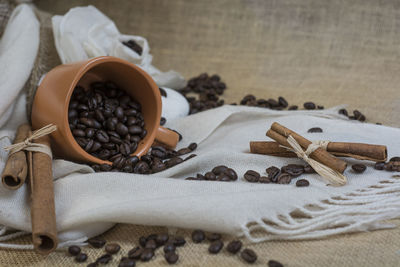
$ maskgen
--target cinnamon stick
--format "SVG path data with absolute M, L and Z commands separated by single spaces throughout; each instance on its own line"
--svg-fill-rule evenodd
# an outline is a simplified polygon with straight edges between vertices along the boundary
M 282 145 L 289 147 L 291 146 L 287 142 L 286 138 L 290 135 L 296 140 L 303 149 L 307 149 L 307 147 L 312 143 L 309 140 L 299 135 L 295 132 L 275 122 L 271 125 L 271 129 L 265 134 L 270 137 Z M 347 166 L 346 162 L 333 156 L 323 149 L 319 148 L 310 154 L 311 158 L 323 164 L 328 167 L 341 173 L 343 173 Z
M 26 179 L 28 170 L 28 166 L 25 151 L 19 151 L 9 155 L 4 169 L 2 175 L 2 182 L 5 187 L 12 190 L 16 190 L 23 185 Z M 14 140 L 14 144 L 16 143 L 23 142 L 29 135 L 31 128 L 29 124 L 23 124 L 18 127 L 15 139 Z
M 385 162 L 387 159 L 387 147 L 382 145 L 378 145 L 359 143 L 334 142 L 330 142 L 327 147 L 327 152 L 335 156 L 344 157 L 349 157 L 362 160 L 368 160 L 376 162 Z M 282 147 L 279 143 L 271 141 L 250 141 L 250 152 L 252 153 L 283 157 L 298 157 L 295 153 L 287 150 L 286 148 Z
M 31 210 L 32 232 L 32 238 L 35 251 L 41 254 L 48 254 L 56 249 L 58 244 L 56 224 L 56 220 L 54 198 L 53 178 L 52 171 L 52 160 L 49 155 L 39 152 L 28 152 L 29 169 L 31 196 Z M 48 135 L 35 139 L 35 143 L 43 144 L 50 147 L 50 139 Z

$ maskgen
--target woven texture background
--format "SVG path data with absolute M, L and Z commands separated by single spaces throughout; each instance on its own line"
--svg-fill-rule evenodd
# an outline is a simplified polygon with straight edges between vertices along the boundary
M 292 104 L 301 105 L 309 99 L 326 107 L 347 103 L 351 109 L 360 109 L 370 122 L 378 122 L 399 127 L 398 115 L 400 110 L 400 51 L 398 43 L 400 39 L 400 5 L 398 1 L 355 0 L 351 1 L 286 0 L 278 1 L 239 1 L 235 0 L 171 1 L 113 1 L 97 0 L 94 5 L 116 22 L 117 26 L 122 33 L 142 35 L 148 39 L 154 58 L 153 64 L 163 70 L 173 68 L 188 78 L 203 72 L 219 73 L 228 86 L 225 95 L 226 103 L 237 102 L 248 92 L 263 98 L 283 96 Z M 264 266 L 269 259 L 276 259 L 288 266 L 396 266 L 400 260 L 400 228 L 373 232 L 339 236 L 322 240 L 295 242 L 272 242 L 250 245 L 259 255 L 257 266 Z M 209 257 L 206 244 L 194 245 L 190 242 L 178 251 L 181 257 L 180 266 L 236 266 L 243 262 L 236 256 L 230 256 L 226 252 Z M 30 251 L 19 252 L 0 250 L 0 266 L 68 266 L 74 264 L 72 258 L 66 257 L 62 250 L 44 258 Z M 108 240 L 120 243 L 124 249 L 118 255 L 126 254 L 129 249 L 137 244 L 137 239 L 143 235 L 165 231 L 163 228 L 128 225 L 118 225 L 103 236 Z M 72 6 L 93 4 L 93 1 L 72 0 L 62 1 L 41 0 L 35 2 L 40 9 L 55 14 L 64 14 Z M 52 67 L 58 60 L 50 55 L 48 61 L 38 59 L 31 82 L 35 81 L 42 71 Z M 159 250 L 155 260 L 144 265 L 155 266 L 167 266 Z M 91 261 L 102 254 L 101 250 L 85 248 Z M 30 237 L 25 237 L 15 241 L 22 244 L 30 243 Z M 39 13 L 41 22 L 49 21 L 47 14 Z M 41 39 L 44 32 L 49 25 L 41 26 Z M 189 239 L 190 231 L 180 231 Z M 400 225 L 400 220 L 394 220 L 395 224 Z M 42 44 L 39 53 L 43 55 Z M 223 237 L 228 242 L 230 237 Z M 51 38 L 44 43 L 52 42 Z

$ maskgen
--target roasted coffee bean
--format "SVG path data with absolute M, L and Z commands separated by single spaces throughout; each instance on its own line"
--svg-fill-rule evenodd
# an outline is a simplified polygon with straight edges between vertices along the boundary
M 348 113 L 346 109 L 341 109 L 337 112 L 340 114 L 346 116 L 348 116 Z
M 192 143 L 187 147 L 192 151 L 194 151 L 197 147 L 197 143 Z
M 87 138 L 92 138 L 95 134 L 95 130 L 91 128 L 87 128 L 85 131 L 85 134 Z
M 178 152 L 178 155 L 184 155 L 189 153 L 193 151 L 192 150 L 188 148 L 184 148 L 180 149 L 176 152 Z
M 102 149 L 98 154 L 98 157 L 103 160 L 107 160 L 110 156 L 111 155 L 110 151 L 106 149 Z
M 354 172 L 358 173 L 362 173 L 366 170 L 366 166 L 362 164 L 356 164 L 352 165 L 352 170 L 353 168 Z
M 248 182 L 252 182 L 255 183 L 259 181 L 260 175 L 258 172 L 252 170 L 248 170 L 244 175 L 244 177 Z
M 174 264 L 178 261 L 179 257 L 175 252 L 176 251 L 172 251 L 167 253 L 166 252 L 165 257 L 164 255 L 166 261 L 170 264 Z
M 72 101 L 70 101 L 69 105 L 69 109 L 76 109 L 79 104 L 79 102 L 74 100 Z
M 145 236 L 141 236 L 139 239 L 139 244 L 143 247 L 144 247 L 147 241 L 147 238 Z
M 117 123 L 116 127 L 116 131 L 119 135 L 124 136 L 127 134 L 128 134 L 129 130 L 128 132 L 128 127 L 127 127 L 123 124 L 119 122 L 120 123 Z
M 379 170 L 384 170 L 385 164 L 384 162 L 378 162 L 374 165 L 374 169 Z
M 143 139 L 147 134 L 147 130 L 143 129 L 140 135 L 141 138 Z
M 148 164 L 147 163 L 143 161 L 139 161 L 134 168 L 134 173 L 145 174 L 149 173 L 150 169 Z
M 104 254 L 98 258 L 96 260 L 97 263 L 104 264 L 108 264 L 112 259 L 112 255 L 108 253 Z
M 280 169 L 274 166 L 272 166 L 266 169 L 266 173 L 268 174 L 268 178 L 270 178 L 273 183 L 277 182 L 278 176 L 280 173 Z
M 85 131 L 84 131 L 80 129 L 74 129 L 72 132 L 72 134 L 76 137 L 84 137 L 86 136 Z
M 278 101 L 279 105 L 285 108 L 288 107 L 288 103 L 284 97 L 280 96 L 278 99 Z
M 161 246 L 165 244 L 166 244 L 169 239 L 169 235 L 165 233 L 161 233 L 163 234 L 157 234 L 155 241 L 156 241 L 157 246 Z
M 283 267 L 283 263 L 282 265 L 280 262 L 273 260 L 269 260 L 268 263 L 268 267 Z
M 174 166 L 183 162 L 183 159 L 179 157 L 175 157 L 171 159 L 166 161 L 167 162 L 163 162 L 166 164 L 167 168 L 170 168 Z
M 235 254 L 240 251 L 240 250 L 242 246 L 242 242 L 239 240 L 235 240 L 228 243 L 227 247 L 227 251 L 231 253 L 231 254 Z
M 164 253 L 169 253 L 167 252 L 175 251 L 176 249 L 175 244 L 174 246 L 173 242 L 169 242 L 165 244 L 163 249 Z
M 139 162 L 139 158 L 136 156 L 132 156 L 128 158 L 127 157 L 126 164 L 130 164 L 130 165 L 134 166 L 138 163 L 136 162 Z
M 209 241 L 213 241 L 220 240 L 222 238 L 221 234 L 216 233 L 212 233 L 208 235 L 207 234 L 207 238 Z
M 232 181 L 231 180 L 231 178 L 225 174 L 221 174 L 217 176 L 217 181 L 228 182 Z
M 73 109 L 69 109 L 68 114 L 68 118 L 71 119 L 78 116 L 78 114 L 77 110 Z
M 205 235 L 204 231 L 200 230 L 196 230 L 192 232 L 192 239 L 194 243 L 201 243 L 204 239 L 205 241 Z
M 133 167 L 131 165 L 127 165 L 125 164 L 122 168 L 122 172 L 128 173 L 132 173 L 133 171 Z
M 173 239 L 173 243 L 175 247 L 179 247 L 185 245 L 186 241 L 182 236 L 177 236 Z
M 224 172 L 224 174 L 230 178 L 230 180 L 237 180 L 238 178 L 238 176 L 236 172 L 231 168 L 227 168 Z
M 126 258 L 128 257 L 123 257 L 123 259 L 122 257 L 118 266 L 119 267 L 135 267 L 136 264 L 134 260 L 132 259 Z
M 316 173 L 314 169 L 308 164 L 305 166 L 304 167 L 304 173 L 310 174 L 315 173 Z
M 240 255 L 243 260 L 249 263 L 254 263 L 257 259 L 257 255 L 253 250 L 249 249 L 244 249 L 241 253 Z
M 160 120 L 160 124 L 161 126 L 165 125 L 166 122 L 166 118 L 162 117 L 161 118 Z
M 108 164 L 101 164 L 100 166 L 100 170 L 103 171 L 110 171 L 112 168 L 112 166 Z
M 286 173 L 283 173 L 279 174 L 279 175 L 277 179 L 277 183 L 280 184 L 289 184 L 291 182 L 292 176 L 291 178 L 290 174 Z
M 84 150 L 88 152 L 91 151 L 92 148 L 94 144 L 94 141 L 90 139 L 87 143 L 84 149 Z
M 159 161 L 153 162 L 152 167 L 153 174 L 154 173 L 160 172 L 166 169 L 167 168 L 165 164 L 160 160 Z
M 157 248 L 157 245 L 154 239 L 151 239 L 147 241 L 145 245 L 145 248 L 151 249 L 153 250 Z
M 95 164 L 91 166 L 94 171 L 96 172 L 100 172 L 101 170 L 100 165 L 96 164 Z
M 132 249 L 128 252 L 128 257 L 132 259 L 139 259 L 141 255 L 143 249 L 139 247 L 136 247 Z
M 128 131 L 130 134 L 135 135 L 139 135 L 141 134 L 143 130 L 140 126 L 134 125 L 130 126 L 129 125 Z
M 270 178 L 266 176 L 262 176 L 259 178 L 259 182 L 262 183 L 271 183 L 272 182 Z
M 128 117 L 126 123 L 127 126 L 131 126 L 136 124 L 139 123 L 139 120 L 134 117 Z
M 215 181 L 217 179 L 216 175 L 212 172 L 206 172 L 204 176 L 206 180 Z
M 125 143 L 125 142 L 123 143 L 119 146 L 120 152 L 122 155 L 127 156 L 130 154 L 131 154 L 131 148 L 129 144 L 130 143 Z
M 152 155 L 161 159 L 164 159 L 166 156 L 166 149 L 160 146 L 154 146 L 153 148 L 152 146 L 151 155 Z
M 74 245 L 69 247 L 68 246 L 68 251 L 70 255 L 76 256 L 77 255 L 81 252 L 81 248 L 78 246 Z
M 304 173 L 304 166 L 302 165 L 294 164 L 291 164 L 284 166 L 281 168 L 281 172 L 284 173 L 288 173 L 292 178 L 297 177 Z
M 298 106 L 297 105 L 293 105 L 289 107 L 288 110 L 297 110 L 298 108 Z
M 128 40 L 130 41 L 122 42 L 125 46 L 126 46 L 133 50 L 134 51 L 139 55 L 142 55 L 142 47 L 133 40 Z
M 141 261 L 146 262 L 152 259 L 154 255 L 154 251 L 153 249 L 145 248 L 142 252 L 140 258 Z
M 324 131 L 320 128 L 318 127 L 314 127 L 312 128 L 311 128 L 306 132 L 311 133 L 320 133 Z
M 223 173 L 229 168 L 223 165 L 219 165 L 221 166 L 217 166 L 212 169 L 212 172 L 216 175 L 218 175 Z
M 102 130 L 100 130 L 96 132 L 96 138 L 99 142 L 104 143 L 108 143 L 110 139 L 109 138 L 108 134 L 104 131 Z
M 297 181 L 296 184 L 297 187 L 305 187 L 309 186 L 309 181 L 305 179 L 301 179 Z
M 92 247 L 97 248 L 102 248 L 106 243 L 106 241 L 104 239 L 96 237 L 89 239 L 88 242 Z
M 96 262 L 91 262 L 93 263 L 90 263 L 86 266 L 89 267 L 98 267 L 98 263 Z
M 391 159 L 388 161 L 393 162 L 399 162 L 400 161 L 400 157 L 396 156 L 396 157 L 389 158 Z
M 223 247 L 224 244 L 223 243 L 221 240 L 216 240 L 212 242 L 211 243 L 209 246 L 208 251 L 212 254 L 216 254 L 220 252 Z
M 87 259 L 88 258 L 87 254 L 83 253 L 79 253 L 79 254 L 75 256 L 75 261 L 78 262 L 85 262 Z
M 164 89 L 160 87 L 159 89 L 161 96 L 167 97 L 167 93 L 166 93 L 165 89 Z
M 101 147 L 101 144 L 98 142 L 94 141 L 93 144 L 93 145 L 90 150 L 90 152 L 94 152 L 98 151 Z
M 313 110 L 317 107 L 316 106 L 313 102 L 305 102 L 303 105 L 305 109 L 309 110 Z
M 115 243 L 110 243 L 105 246 L 105 251 L 110 254 L 114 254 L 118 252 L 120 249 L 121 248 L 119 244 Z

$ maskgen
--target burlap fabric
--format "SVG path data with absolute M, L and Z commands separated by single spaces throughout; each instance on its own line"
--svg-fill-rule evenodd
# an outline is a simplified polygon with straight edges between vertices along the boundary
M 188 78 L 203 71 L 220 74 L 229 87 L 225 94 L 227 102 L 238 102 L 245 94 L 250 93 L 263 98 L 285 96 L 290 103 L 300 105 L 309 99 L 326 107 L 347 103 L 353 109 L 359 109 L 365 114 L 370 122 L 381 122 L 388 125 L 400 126 L 397 114 L 400 110 L 399 76 L 400 64 L 398 60 L 400 53 L 398 43 L 400 32 L 400 6 L 397 1 L 358 0 L 354 1 L 316 1 L 306 0 L 268 1 L 234 1 L 228 0 L 210 1 L 110 1 L 100 0 L 95 2 L 97 7 L 115 21 L 121 32 L 145 36 L 151 45 L 155 66 L 165 69 L 174 68 Z M 288 266 L 397 266 L 400 261 L 400 228 L 373 232 L 339 236 L 323 240 L 287 242 L 272 242 L 250 245 L 259 255 L 258 266 L 265 266 L 269 259 L 276 259 Z M 72 258 L 66 257 L 63 250 L 44 258 L 30 251 L 0 251 L 0 266 L 65 266 L 74 265 Z M 226 252 L 209 257 L 206 244 L 196 245 L 190 243 L 178 251 L 181 257 L 180 266 L 237 266 L 243 262 L 236 256 L 230 256 Z M 165 231 L 161 228 L 130 225 L 118 225 L 103 236 L 108 240 L 120 243 L 123 249 L 118 255 L 124 254 L 137 243 L 137 239 L 142 235 Z M 40 9 L 56 14 L 64 14 L 72 6 L 92 4 L 93 1 L 45 1 L 35 1 Z M 159 250 L 155 260 L 144 265 L 155 266 L 167 266 Z M 100 250 L 84 248 L 92 260 L 101 254 Z M 17 239 L 20 244 L 30 243 L 30 237 Z M 189 239 L 190 231 L 181 231 Z M 400 220 L 395 220 L 396 225 L 400 225 Z

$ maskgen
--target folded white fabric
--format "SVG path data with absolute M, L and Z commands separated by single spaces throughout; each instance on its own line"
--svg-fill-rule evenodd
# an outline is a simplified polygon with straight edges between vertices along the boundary
M 138 65 L 151 75 L 156 82 L 161 87 L 168 87 L 174 89 L 181 89 L 185 84 L 185 80 L 180 74 L 174 71 L 162 72 L 152 65 L 152 57 L 147 40 L 141 36 L 125 35 L 120 34 L 113 21 L 111 20 L 92 5 L 85 7 L 76 7 L 71 9 L 63 16 L 56 16 L 52 17 L 53 31 L 56 47 L 62 63 L 67 63 L 84 60 L 90 58 L 100 56 L 113 56 L 121 58 Z M 122 41 L 135 40 L 142 48 L 142 54 L 140 55 L 122 43 Z
M 39 43 L 39 23 L 32 10 L 27 4 L 21 4 L 15 8 L 10 17 L 6 28 L 0 42 L 0 102 L 0 127 L 3 126 L 12 114 L 15 102 L 30 74 L 37 54 Z
M 151 175 L 143 175 L 120 173 L 92 173 L 89 167 L 61 160 L 54 160 L 55 198 L 58 229 L 61 241 L 90 237 L 115 222 L 203 229 L 208 231 L 244 235 L 254 242 L 275 239 L 307 239 L 324 237 L 335 234 L 393 227 L 381 221 L 400 216 L 400 179 L 389 172 L 374 170 L 372 162 L 366 162 L 368 168 L 364 174 L 356 174 L 349 167 L 345 174 L 348 178 L 348 184 L 342 187 L 328 186 L 316 173 L 305 176 L 310 182 L 310 186 L 305 188 L 296 187 L 293 180 L 290 185 L 268 184 L 252 184 L 243 180 L 243 174 L 250 169 L 266 174 L 264 169 L 272 165 L 281 166 L 291 163 L 301 163 L 299 159 L 280 158 L 249 153 L 249 140 L 267 140 L 265 133 L 274 120 L 312 140 L 323 140 L 357 142 L 388 145 L 389 156 L 400 155 L 399 129 L 365 123 L 350 121 L 337 114 L 337 109 L 312 111 L 274 111 L 260 108 L 236 106 L 224 106 L 217 109 L 207 111 L 173 121 L 166 125 L 181 132 L 183 136 L 178 148 L 186 146 L 192 142 L 198 142 L 197 156 L 170 169 Z M 23 186 L 20 190 L 13 192 L 0 187 L 0 224 L 24 231 L 31 231 L 27 187 Z M 237 182 L 188 181 L 183 178 L 208 171 L 219 164 L 229 166 L 237 171 L 239 178 Z M 321 127 L 324 133 L 306 133 L 310 127 Z M 1 140 L 1 146 L 9 145 L 9 140 Z M 346 159 L 350 165 L 357 160 Z M 6 157 L 2 155 L 0 169 Z

